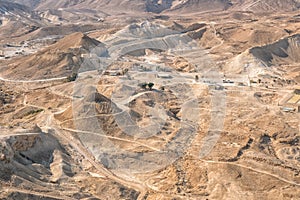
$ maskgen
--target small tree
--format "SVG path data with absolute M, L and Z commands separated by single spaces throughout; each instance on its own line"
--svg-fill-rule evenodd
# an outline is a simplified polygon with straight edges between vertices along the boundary
M 147 84 L 149 85 L 148 86 L 151 91 L 152 89 L 154 85 L 155 84 L 151 82 Z
M 71 82 L 76 80 L 78 76 L 78 74 L 76 73 L 72 73 L 72 75 L 69 75 L 67 78 L 68 82 Z
M 147 83 L 141 83 L 137 86 L 139 86 L 143 89 L 146 89 L 147 85 Z

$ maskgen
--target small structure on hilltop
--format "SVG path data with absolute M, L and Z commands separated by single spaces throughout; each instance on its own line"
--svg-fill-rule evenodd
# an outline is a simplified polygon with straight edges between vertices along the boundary
M 158 73 L 157 76 L 158 78 L 169 79 L 173 78 L 170 74 L 164 73 Z
M 122 70 L 116 69 L 118 70 L 106 70 L 104 73 L 104 75 L 115 76 L 119 76 L 123 74 Z
M 282 107 L 282 111 L 285 112 L 295 112 L 296 109 L 295 108 L 287 107 Z

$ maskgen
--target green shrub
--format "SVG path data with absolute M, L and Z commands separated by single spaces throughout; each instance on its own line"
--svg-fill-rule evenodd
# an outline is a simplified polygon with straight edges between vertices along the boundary
M 25 116 L 36 114 L 41 112 L 45 110 L 42 109 L 37 109 L 39 110 L 32 110 L 26 113 Z
M 149 85 L 148 86 L 151 91 L 152 89 L 154 85 L 155 84 L 151 82 L 147 84 Z
M 70 75 L 67 77 L 67 81 L 70 82 L 75 81 L 77 79 L 78 75 L 77 73 L 72 73 L 72 75 Z
M 146 89 L 147 85 L 147 83 L 141 83 L 137 86 L 139 86 L 143 89 Z

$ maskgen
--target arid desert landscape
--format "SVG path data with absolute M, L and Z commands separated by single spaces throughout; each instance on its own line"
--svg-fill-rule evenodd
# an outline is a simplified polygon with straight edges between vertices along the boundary
M 296 0 L 70 0 L 0 0 L 0 200 L 69 200 L 73 199 L 92 200 L 259 200 L 300 200 L 300 1 Z

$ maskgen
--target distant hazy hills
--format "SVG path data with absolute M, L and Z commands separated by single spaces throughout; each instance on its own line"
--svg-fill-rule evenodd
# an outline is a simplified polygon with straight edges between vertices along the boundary
M 27 12 L 29 9 L 25 6 L 21 4 L 9 2 L 10 1 L 4 1 L 0 0 L 0 14 L 7 14 L 11 12 Z
M 12 2 L 18 3 L 26 6 L 32 9 L 39 10 L 60 9 L 58 8 L 100 10 L 109 13 L 136 12 L 154 12 L 152 13 L 171 12 L 186 13 L 211 11 L 232 9 L 237 10 L 260 12 L 285 11 L 292 11 L 297 10 L 300 6 L 300 0 L 227 0 L 71 0 L 60 0 L 56 1 L 50 0 L 13 0 Z
M 299 9 L 300 7 L 300 1 L 298 0 L 234 0 L 231 2 L 235 2 L 233 7 L 238 10 L 248 11 L 257 12 L 267 12 L 286 11 L 294 11 Z

